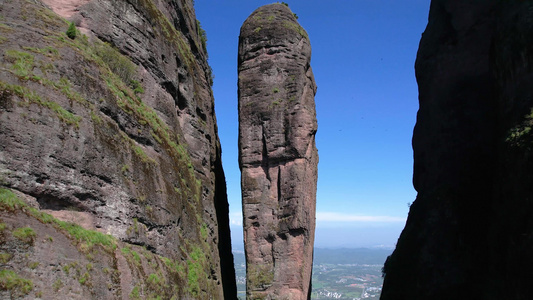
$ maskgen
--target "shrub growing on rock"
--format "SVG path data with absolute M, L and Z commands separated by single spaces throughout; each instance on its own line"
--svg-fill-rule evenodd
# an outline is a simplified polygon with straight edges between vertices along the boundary
M 71 39 L 75 39 L 77 34 L 76 29 L 75 23 L 71 22 L 66 32 L 66 35 Z

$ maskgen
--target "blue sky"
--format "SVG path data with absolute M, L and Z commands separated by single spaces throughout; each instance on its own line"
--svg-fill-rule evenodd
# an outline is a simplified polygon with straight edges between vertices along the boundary
M 285 1 L 299 17 L 299 21 L 309 34 L 313 51 L 311 64 L 318 87 L 316 98 L 318 125 L 316 140 L 320 158 L 317 197 L 317 228 L 315 246 L 320 247 L 367 247 L 379 245 L 394 246 L 407 217 L 409 203 L 415 199 L 416 193 L 412 186 L 412 156 L 411 139 L 418 106 L 418 94 L 414 71 L 414 63 L 421 34 L 426 26 L 430 0 L 337 0 L 329 1 L 305 0 L 292 1 Z M 223 154 L 223 164 L 226 174 L 234 248 L 242 248 L 240 173 L 238 166 L 237 56 L 239 31 L 243 22 L 255 9 L 272 1 L 248 0 L 195 0 L 196 15 L 207 33 L 209 60 L 215 75 L 214 85 L 215 105 Z

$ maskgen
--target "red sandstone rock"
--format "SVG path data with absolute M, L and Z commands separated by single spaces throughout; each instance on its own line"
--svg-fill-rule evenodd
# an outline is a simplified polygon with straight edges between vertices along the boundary
M 315 136 L 317 125 L 314 98 L 316 87 L 310 65 L 311 49 L 307 34 L 288 7 L 281 4 L 270 4 L 262 7 L 253 12 L 242 26 L 239 41 L 238 69 L 239 76 L 239 161 L 242 174 L 241 182 L 242 190 L 245 247 L 247 264 L 247 297 L 251 299 L 258 297 L 265 299 L 307 299 L 310 295 L 310 288 L 314 237 L 318 154 L 315 145 Z
M 75 252 L 76 245 L 67 234 L 49 224 L 43 225 L 28 216 L 37 235 L 36 243 L 22 252 L 17 249 L 16 239 L 6 239 L 15 246 L 0 249 L 15 256 L 5 265 L 32 280 L 35 287 L 29 298 L 62 299 L 109 299 L 128 298 L 137 285 L 138 296 L 144 298 L 214 299 L 235 298 L 236 289 L 230 241 L 227 199 L 214 111 L 214 101 L 210 85 L 210 70 L 199 32 L 192 1 L 46 0 L 51 7 L 83 27 L 88 35 L 71 40 L 65 34 L 68 24 L 40 1 L 5 1 L 0 4 L 0 177 L 0 187 L 18 191 L 34 201 L 35 206 L 59 218 L 114 236 L 120 248 L 129 247 L 140 253 L 141 258 L 128 261 L 131 271 L 124 271 L 120 251 L 92 254 L 92 265 L 110 269 L 105 277 L 80 265 L 93 278 L 108 280 L 110 286 L 95 280 L 81 284 L 71 277 L 75 295 L 64 289 L 50 287 L 56 279 L 66 282 L 61 269 L 72 260 L 84 257 L 84 253 L 70 253 L 53 262 L 54 268 L 42 264 L 29 271 L 25 264 L 57 253 L 42 253 L 41 248 L 50 251 L 65 248 Z M 0 216 L 10 230 L 21 224 L 12 222 L 12 212 L 2 212 Z M 147 281 L 152 273 L 158 276 L 158 286 Z M 45 241 L 48 233 L 55 243 Z

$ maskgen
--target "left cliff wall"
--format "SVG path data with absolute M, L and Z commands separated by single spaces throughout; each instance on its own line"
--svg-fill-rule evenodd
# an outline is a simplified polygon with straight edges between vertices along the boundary
M 27 298 L 84 299 L 118 299 L 158 297 L 184 299 L 235 299 L 236 291 L 229 230 L 228 208 L 212 92 L 210 87 L 211 75 L 205 48 L 205 34 L 196 20 L 192 1 L 99 0 L 71 2 L 80 6 L 68 13 L 54 8 L 54 1 L 23 1 L 3 1 L 0 7 L 0 181 L 0 255 L 3 265 L 0 275 L 0 282 L 10 276 L 28 280 L 9 288 L 2 286 L 0 294 Z M 55 12 L 75 22 L 79 30 L 74 40 L 65 35 L 69 24 Z

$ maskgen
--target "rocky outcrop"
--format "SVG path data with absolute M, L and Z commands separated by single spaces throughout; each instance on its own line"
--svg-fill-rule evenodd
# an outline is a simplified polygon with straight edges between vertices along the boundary
M 411 206 L 408 219 L 394 252 L 387 260 L 384 269 L 385 274 L 382 299 L 530 299 L 533 295 L 533 289 L 530 284 L 533 265 L 532 187 L 533 173 L 533 136 L 531 132 L 533 100 L 533 79 L 531 37 L 533 33 L 533 4 L 526 1 L 472 1 L 432 0 L 428 25 L 422 37 L 415 67 L 419 90 L 420 107 L 413 137 L 414 159 L 414 185 L 418 193 L 416 201 Z
M 241 181 L 243 205 L 243 219 L 247 272 L 247 299 L 306 299 L 310 297 L 310 287 L 314 237 L 318 154 L 315 145 L 315 136 L 317 125 L 314 98 L 316 88 L 310 63 L 311 49 L 307 33 L 297 22 L 296 18 L 287 6 L 280 4 L 270 4 L 262 7 L 253 12 L 242 25 L 239 40 L 238 68 L 239 76 L 239 162 L 242 174 Z
M 236 289 L 229 230 L 228 209 L 212 91 L 210 87 L 211 75 L 205 48 L 205 35 L 196 20 L 192 0 L 147 1 L 143 0 L 127 1 L 97 0 L 89 1 L 7 1 L 1 5 L 0 44 L 0 141 L 1 219 L 6 228 L 0 249 L 6 260 L 1 262 L 32 282 L 33 289 L 24 295 L 29 298 L 102 299 L 124 298 L 175 297 L 179 299 L 236 298 Z M 66 36 L 68 24 L 46 6 L 68 8 L 66 15 L 81 29 L 74 40 Z M 14 233 L 25 224 L 35 232 L 34 241 L 22 245 Z M 81 237 L 65 228 L 63 220 L 80 224 Z M 29 262 L 42 261 L 42 257 L 56 257 L 51 262 L 28 266 Z M 72 273 L 62 271 L 75 261 L 80 270 Z M 25 201 L 14 208 L 9 205 L 10 198 Z M 85 237 L 104 235 L 105 243 Z M 26 205 L 33 206 L 36 211 L 29 211 Z

